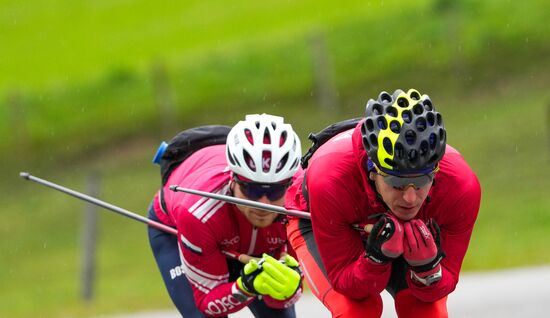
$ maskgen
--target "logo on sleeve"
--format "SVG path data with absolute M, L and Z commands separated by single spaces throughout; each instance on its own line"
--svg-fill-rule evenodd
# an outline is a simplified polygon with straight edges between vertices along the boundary
M 211 316 L 218 315 L 228 311 L 234 308 L 240 304 L 240 303 L 236 298 L 231 295 L 223 297 L 224 298 L 214 300 L 208 303 L 207 306 L 208 309 L 204 312 L 207 314 Z

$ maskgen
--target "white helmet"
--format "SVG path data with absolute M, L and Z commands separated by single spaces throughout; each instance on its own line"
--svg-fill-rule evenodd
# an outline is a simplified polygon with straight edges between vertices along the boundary
M 263 183 L 276 183 L 292 177 L 298 169 L 301 152 L 301 144 L 297 135 L 293 130 L 290 124 L 285 124 L 282 117 L 265 114 L 247 115 L 244 121 L 240 121 L 232 128 L 227 137 L 227 159 L 230 167 L 233 172 L 254 182 Z

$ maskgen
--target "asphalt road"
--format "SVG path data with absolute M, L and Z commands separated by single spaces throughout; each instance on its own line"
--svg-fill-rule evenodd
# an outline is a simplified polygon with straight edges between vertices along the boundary
M 448 309 L 450 317 L 480 318 L 491 317 L 509 318 L 514 317 L 550 317 L 545 306 L 550 305 L 550 266 L 525 268 L 486 273 L 471 273 L 463 274 L 456 290 L 448 297 Z M 315 297 L 310 294 L 305 294 L 297 304 L 297 317 L 330 318 L 330 314 Z M 112 316 L 101 318 L 173 318 L 180 317 L 175 310 L 140 313 Z M 382 318 L 396 317 L 392 297 L 383 292 L 384 310 Z M 250 318 L 254 316 L 246 309 L 229 317 L 235 318 Z

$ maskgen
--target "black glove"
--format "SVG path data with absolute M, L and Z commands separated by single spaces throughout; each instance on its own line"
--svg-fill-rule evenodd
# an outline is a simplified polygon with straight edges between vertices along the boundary
M 392 261 L 403 253 L 403 228 L 400 222 L 396 218 L 385 212 L 374 225 L 367 239 L 366 250 L 366 257 L 378 264 L 385 264 Z

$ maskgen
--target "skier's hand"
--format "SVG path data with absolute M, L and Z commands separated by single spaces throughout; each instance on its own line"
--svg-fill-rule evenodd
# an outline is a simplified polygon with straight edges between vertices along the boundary
M 366 250 L 366 255 L 369 259 L 378 264 L 386 264 L 403 254 L 403 228 L 400 222 L 393 216 L 387 213 L 382 215 L 378 221 L 373 226 L 367 239 Z
M 424 284 L 432 283 L 434 282 L 425 282 L 425 279 L 429 277 L 434 278 L 439 272 L 439 277 L 435 277 L 437 280 L 441 278 L 441 267 L 440 263 L 444 256 L 445 256 L 440 246 L 440 229 L 436 222 L 432 219 L 426 224 L 422 220 L 414 219 L 403 224 L 404 230 L 404 251 L 403 255 L 406 261 L 409 265 L 413 273 L 413 278 Z
M 241 272 L 241 276 L 237 280 L 237 287 L 249 295 L 267 295 L 277 300 L 285 300 L 291 298 L 300 287 L 302 278 L 298 262 L 292 256 L 287 255 L 280 261 L 264 253 L 260 261 L 252 260 L 246 265 Z

